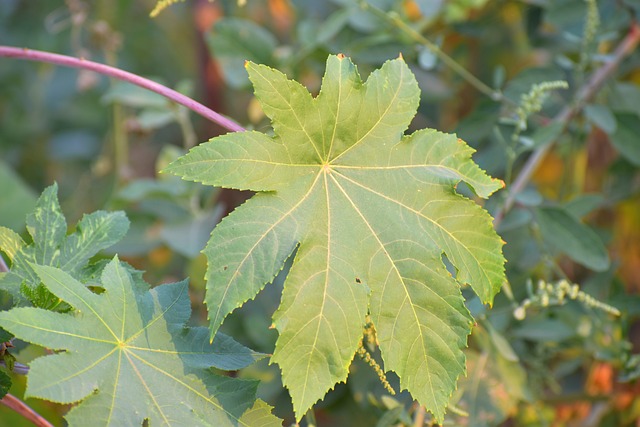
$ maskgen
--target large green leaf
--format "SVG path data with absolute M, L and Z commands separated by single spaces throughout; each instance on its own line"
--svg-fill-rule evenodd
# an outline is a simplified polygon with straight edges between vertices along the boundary
M 187 282 L 163 285 L 150 290 L 147 284 L 132 277 L 118 260 L 114 259 L 103 270 L 101 283 L 105 291 L 97 295 L 59 268 L 34 266 L 34 270 L 49 290 L 75 308 L 74 313 L 64 314 L 36 308 L 16 308 L 0 314 L 0 325 L 23 340 L 63 352 L 37 359 L 31 364 L 26 395 L 63 403 L 79 402 L 66 417 L 70 424 L 79 426 L 140 425 L 147 418 L 150 426 L 197 425 L 222 426 L 279 426 L 277 419 L 271 415 L 268 407 L 258 401 L 254 409 L 256 382 L 215 375 L 209 368 L 240 369 L 263 356 L 242 346 L 221 333 L 209 345 L 207 327 L 185 328 L 191 313 Z
M 505 277 L 500 239 L 493 230 L 490 216 L 473 202 L 455 193 L 455 186 L 462 179 L 484 198 L 502 185 L 485 174 L 471 159 L 472 149 L 456 137 L 427 129 L 403 137 L 421 96 L 415 78 L 401 58 L 386 63 L 363 83 L 351 61 L 341 55 L 329 57 L 321 91 L 315 100 L 302 85 L 265 66 L 247 63 L 247 69 L 265 113 L 272 119 L 275 137 L 256 132 L 229 133 L 203 144 L 169 166 L 166 171 L 207 184 L 260 192 L 218 224 L 205 251 L 209 261 L 206 299 L 212 335 L 230 312 L 258 293 L 279 271 L 288 257 L 296 253 L 274 321 L 280 334 L 272 360 L 280 365 L 298 419 L 335 384 L 346 379 L 368 312 L 375 325 L 386 369 L 396 371 L 404 387 L 440 419 L 459 375 L 465 371 L 463 351 L 472 322 L 459 289 L 459 283 L 469 283 L 484 302 L 491 302 Z M 449 274 L 442 260 L 443 253 L 458 270 L 455 278 Z

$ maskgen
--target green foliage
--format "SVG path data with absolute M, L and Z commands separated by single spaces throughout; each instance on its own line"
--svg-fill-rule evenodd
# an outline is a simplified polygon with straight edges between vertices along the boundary
M 0 226 L 5 226 L 17 230 L 19 230 L 24 227 L 24 221 L 25 215 L 31 211 L 35 205 L 36 199 L 36 195 L 11 169 L 5 162 L 0 161 L 0 191 L 3 195 L 3 202 L 0 206 Z
M 541 207 L 536 210 L 535 216 L 544 240 L 552 250 L 565 254 L 575 261 L 595 271 L 606 271 L 610 265 L 609 255 L 599 236 L 591 229 L 561 207 Z
M 8 352 L 8 347 L 12 346 L 10 339 L 13 338 L 9 333 L 0 328 L 0 362 L 2 362 L 0 365 L 0 399 L 2 399 L 8 392 L 12 384 L 11 377 L 6 373 L 12 371 L 15 363 L 15 356 Z
M 60 268 L 32 266 L 48 290 L 75 308 L 72 313 L 62 314 L 36 308 L 17 308 L 0 313 L 0 325 L 23 340 L 64 352 L 37 359 L 31 365 L 27 395 L 63 403 L 82 402 L 73 408 L 66 417 L 71 425 L 140 425 L 145 418 L 152 425 L 242 425 L 253 426 L 280 425 L 275 418 L 269 416 L 269 409 L 261 403 L 253 404 L 256 383 L 212 374 L 210 367 L 221 369 L 239 369 L 264 356 L 253 352 L 223 335 L 218 335 L 211 345 L 206 344 L 207 329 L 202 327 L 188 328 L 184 326 L 191 316 L 187 282 L 163 285 L 150 290 L 148 285 L 130 275 L 126 268 L 116 258 L 104 268 L 100 283 L 104 291 L 96 295 Z M 261 424 L 254 423 L 260 417 Z
M 457 379 L 442 425 L 490 427 L 497 426 L 592 425 L 632 427 L 640 415 L 640 406 L 629 398 L 640 376 L 636 331 L 640 312 L 638 257 L 640 252 L 639 113 L 637 1 L 580 0 L 524 1 L 335 0 L 193 1 L 174 6 L 153 20 L 147 12 L 179 1 L 98 0 L 87 2 L 55 0 L 44 7 L 24 7 L 20 1 L 0 2 L 0 38 L 4 44 L 51 51 L 104 62 L 164 83 L 238 121 L 245 128 L 271 134 L 268 106 L 278 100 L 275 92 L 255 98 L 244 66 L 247 60 L 277 69 L 303 84 L 316 98 L 272 70 L 251 64 L 252 73 L 262 70 L 292 89 L 290 101 L 304 104 L 305 128 L 344 114 L 325 107 L 317 121 L 305 114 L 328 98 L 333 73 L 322 81 L 327 55 L 341 53 L 355 61 L 363 78 L 401 52 L 418 85 L 410 100 L 418 108 L 410 129 L 430 128 L 453 131 L 476 150 L 472 158 L 490 175 L 504 179 L 507 188 L 482 201 L 503 241 L 507 282 L 490 307 L 467 286 L 457 289 L 466 270 L 451 260 L 452 247 L 440 247 L 410 215 L 395 215 L 373 195 L 356 206 L 380 222 L 392 254 L 414 252 L 412 242 L 399 249 L 411 227 L 411 242 L 426 241 L 401 267 L 421 260 L 440 269 L 430 277 L 416 269 L 411 291 L 432 290 L 455 297 L 456 316 L 447 318 L 430 296 L 399 308 L 397 286 L 388 286 L 383 298 L 372 280 L 388 265 L 367 250 L 374 238 L 361 238 L 362 224 L 350 206 L 340 210 L 350 222 L 339 224 L 347 240 L 340 263 L 352 270 L 331 296 L 337 296 L 336 311 L 353 300 L 350 288 L 364 295 L 365 305 L 346 313 L 353 321 L 344 329 L 314 317 L 322 301 L 318 294 L 304 294 L 316 282 L 304 280 L 304 264 L 324 249 L 318 236 L 327 232 L 326 197 L 313 197 L 316 206 L 304 205 L 305 218 L 280 222 L 233 280 L 249 287 L 232 287 L 218 315 L 220 330 L 247 346 L 277 356 L 260 360 L 232 375 L 261 381 L 255 394 L 290 426 L 296 418 L 277 363 L 306 362 L 299 347 L 287 358 L 294 328 L 309 317 L 319 325 L 316 357 L 332 345 L 332 336 L 348 335 L 358 350 L 344 346 L 344 358 L 325 363 L 340 370 L 324 377 L 349 375 L 345 384 L 318 384 L 318 395 L 334 387 L 306 413 L 300 425 L 367 427 L 433 425 L 436 421 L 403 387 L 421 357 L 406 357 L 409 370 L 398 377 L 392 365 L 400 358 L 382 348 L 394 348 L 369 312 L 382 309 L 386 320 L 397 319 L 398 348 L 414 337 L 417 323 L 433 329 L 426 342 L 437 353 L 443 324 L 464 325 L 444 339 L 457 353 L 465 343 L 471 317 L 477 322 L 463 350 L 467 373 Z M 100 209 L 124 210 L 131 223 L 128 234 L 106 250 L 120 257 L 119 268 L 129 273 L 137 295 L 148 295 L 141 270 L 149 282 L 173 282 L 190 275 L 189 295 L 194 310 L 189 325 L 206 325 L 205 281 L 212 320 L 223 297 L 212 290 L 232 276 L 235 243 L 248 243 L 282 218 L 282 202 L 292 203 L 296 179 L 288 177 L 270 187 L 276 172 L 248 185 L 264 167 L 227 167 L 230 187 L 255 188 L 259 193 L 218 225 L 206 255 L 200 254 L 217 222 L 251 194 L 207 186 L 156 172 L 220 130 L 156 94 L 86 72 L 4 58 L 0 59 L 0 227 L 0 250 L 7 265 L 18 272 L 14 259 L 21 250 L 37 246 L 24 230 L 25 216 L 34 209 L 39 191 L 57 181 L 67 219 Z M 30 365 L 75 353 L 31 345 L 0 331 L 0 343 L 11 344 L 0 359 L 0 389 L 22 399 Z M 0 264 L 0 279 L 13 298 L 0 291 L 0 311 L 32 302 L 79 319 L 87 316 L 51 293 L 35 274 L 32 284 Z M 255 133 L 228 135 L 198 151 L 246 159 L 245 143 L 253 156 L 280 156 L 282 134 L 301 146 L 308 140 L 291 138 L 292 122 L 274 119 L 274 140 Z M 470 148 L 436 131 L 419 131 L 404 138 L 396 126 L 391 146 L 435 144 L 469 162 Z M 96 254 L 68 273 L 95 296 L 104 295 L 102 274 L 109 261 Z M 426 195 L 397 177 L 367 180 L 361 183 L 417 203 Z M 452 176 L 443 178 L 441 191 L 464 206 L 457 193 L 478 201 L 473 186 Z M 29 405 L 57 426 L 68 406 L 31 398 Z M 352 199 L 363 194 L 345 186 L 345 171 L 332 164 L 325 175 L 330 190 L 340 183 Z M 257 400 L 255 412 L 241 415 L 248 426 L 273 421 L 266 405 Z M 19 414 L 0 405 L 0 425 L 25 426 Z M 202 385 L 206 363 L 188 375 L 181 360 L 170 366 Z M 427 322 L 406 322 L 408 307 L 416 307 L 419 315 L 434 314 Z M 90 385 L 92 392 L 74 411 L 81 411 L 106 388 Z M 210 347 L 208 330 L 199 328 L 202 349 L 217 347 L 219 335 Z M 33 371 L 28 382 L 44 384 L 52 373 Z M 367 102 L 362 109 L 365 120 L 378 114 L 376 102 Z M 226 389 L 218 388 L 205 395 L 225 404 Z M 384 162 L 390 152 L 376 149 L 372 158 Z M 331 206 L 339 206 L 341 192 L 329 192 Z M 256 387 L 244 384 L 247 408 Z M 448 365 L 455 365 L 460 354 L 443 353 Z M 315 160 L 312 178 L 322 173 L 322 162 Z M 172 405 L 185 400 L 180 392 L 172 393 Z M 346 130 L 357 133 L 358 121 L 353 119 Z M 286 384 L 304 385 L 289 374 Z M 151 384 L 159 383 L 157 375 L 147 375 Z M 364 92 L 371 79 L 351 94 Z M 65 245 L 47 246 L 56 254 Z M 289 294 L 302 287 L 296 301 Z
M 207 42 L 212 54 L 216 56 L 222 69 L 224 80 L 232 87 L 236 88 L 247 86 L 248 82 L 244 68 L 246 60 L 270 66 L 275 66 L 274 51 L 277 45 L 277 40 L 270 32 L 250 20 L 235 18 L 224 18 L 215 23 L 211 32 L 207 34 Z
M 472 323 L 457 285 L 469 283 L 484 303 L 490 303 L 504 280 L 500 240 L 492 230 L 490 217 L 475 204 L 455 193 L 455 185 L 463 180 L 482 198 L 501 188 L 501 183 L 486 176 L 470 159 L 472 150 L 454 136 L 426 129 L 400 138 L 415 113 L 419 95 L 415 79 L 402 59 L 388 61 L 363 84 L 352 62 L 343 56 L 329 57 L 321 92 L 314 100 L 304 87 L 274 69 L 249 63 L 247 69 L 265 113 L 273 120 L 274 138 L 255 132 L 228 134 L 196 147 L 165 170 L 203 184 L 261 191 L 217 226 L 205 251 L 209 261 L 206 301 L 213 335 L 227 315 L 268 284 L 295 250 L 295 257 L 274 322 L 280 334 L 272 360 L 280 365 L 298 419 L 337 382 L 345 381 L 368 313 L 375 327 L 386 370 L 395 371 L 411 394 L 441 419 L 458 376 L 464 372 L 463 348 Z M 455 280 L 447 271 L 440 256 L 444 253 L 457 270 Z
M 57 308 L 63 311 L 68 307 L 59 305 L 61 301 L 42 286 L 39 278 L 33 268 L 33 264 L 57 267 L 77 278 L 82 278 L 88 261 L 100 251 L 113 245 L 125 235 L 129 225 L 129 221 L 123 212 L 110 212 L 99 211 L 84 216 L 78 223 L 74 233 L 67 235 L 67 224 L 61 211 L 57 196 L 57 185 L 55 184 L 45 189 L 37 201 L 34 212 L 27 216 L 27 229 L 33 240 L 32 244 L 26 245 L 19 236 L 6 229 L 0 229 L 0 249 L 8 255 L 12 262 L 11 271 L 0 279 L 0 288 L 9 292 L 18 300 L 25 296 L 34 306 L 51 309 Z
M 640 166 L 640 147 L 637 143 L 637 138 L 640 133 L 640 122 L 637 114 L 628 114 L 623 113 L 615 115 L 616 128 L 611 137 L 611 142 L 627 160 L 637 166 Z

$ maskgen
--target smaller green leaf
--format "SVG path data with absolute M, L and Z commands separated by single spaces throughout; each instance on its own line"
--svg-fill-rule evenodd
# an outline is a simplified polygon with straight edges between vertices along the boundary
M 513 336 L 517 338 L 522 338 L 533 341 L 548 342 L 562 342 L 576 335 L 576 331 L 571 327 L 561 320 L 551 319 L 543 319 L 532 319 L 522 323 L 522 325 L 513 331 Z
M 54 258 L 58 256 L 57 247 L 66 234 L 67 225 L 59 204 L 57 196 L 57 184 L 54 184 L 46 188 L 38 199 L 34 212 L 28 215 L 26 220 L 28 233 L 33 237 L 33 247 L 32 260 L 40 265 L 50 265 Z M 14 262 L 19 263 L 18 258 Z
M 519 360 L 517 355 L 506 338 L 499 332 L 494 329 L 488 321 L 485 324 L 489 333 L 490 338 L 492 343 L 503 358 L 508 361 L 513 362 L 518 362 Z
M 12 383 L 11 381 L 11 377 L 4 372 L 4 371 L 0 369 L 0 399 L 2 399 L 8 392 L 11 387 Z
M 555 122 L 548 125 L 542 127 L 536 130 L 531 137 L 533 142 L 532 147 L 541 147 L 551 143 L 557 140 L 557 139 L 562 133 L 564 129 L 564 124 L 557 122 Z
M 118 242 L 126 234 L 130 223 L 123 212 L 110 212 L 98 211 L 84 216 L 78 223 L 75 232 L 67 236 L 67 225 L 59 204 L 57 194 L 57 185 L 54 184 L 44 190 L 37 202 L 34 212 L 27 216 L 27 229 L 33 240 L 32 244 L 27 245 L 14 233 L 0 229 L 0 250 L 7 248 L 13 255 L 11 272 L 0 279 L 0 288 L 10 292 L 14 298 L 20 298 L 20 292 L 35 305 L 50 308 L 58 306 L 59 301 L 51 296 L 48 290 L 40 285 L 40 281 L 31 264 L 59 267 L 76 278 L 80 277 L 82 271 L 93 256 Z
M 151 426 L 194 425 L 225 426 L 279 426 L 266 404 L 255 403 L 256 382 L 215 375 L 210 368 L 239 369 L 265 356 L 247 349 L 224 335 L 218 335 L 210 345 L 207 327 L 185 327 L 191 313 L 187 282 L 162 285 L 150 290 L 147 284 L 129 274 L 127 267 L 114 258 L 104 269 L 101 277 L 102 293 L 96 294 L 61 269 L 44 266 L 33 267 L 49 290 L 75 308 L 74 313 L 64 314 L 33 308 L 17 308 L 0 313 L 0 325 L 23 340 L 56 350 L 67 350 L 37 359 L 31 364 L 26 395 L 63 403 L 79 402 L 66 417 L 70 425 L 84 426 L 141 425 L 146 418 Z
M 417 0 L 415 2 L 418 6 L 422 15 L 428 19 L 435 19 L 442 10 L 445 3 L 441 0 Z
M 595 271 L 604 271 L 609 268 L 610 262 L 607 250 L 598 236 L 593 230 L 560 207 L 544 207 L 536 210 L 536 219 L 544 239 L 551 248 L 566 255 L 576 262 Z
M 315 43 L 320 44 L 327 43 L 339 33 L 344 27 L 348 21 L 349 17 L 349 11 L 345 9 L 340 9 L 330 15 L 320 25 L 316 34 Z
M 500 374 L 496 362 L 501 359 L 499 355 L 488 353 L 480 354 L 474 351 L 466 351 L 469 376 L 461 379 L 459 387 L 462 395 L 458 405 L 469 414 L 465 421 L 477 421 L 468 423 L 468 426 L 479 427 L 500 425 L 517 406 L 518 398 L 509 393 L 508 386 Z M 452 425 L 461 425 L 454 421 Z M 511 362 L 511 364 L 518 366 L 518 363 Z
M 76 232 L 68 236 L 61 246 L 61 251 L 59 265 L 62 270 L 69 272 L 75 272 L 85 264 L 92 257 L 100 251 L 113 245 L 119 241 L 126 233 L 129 226 L 129 222 L 123 211 L 113 212 L 98 211 L 83 216 L 77 226 Z
M 0 251 L 4 252 L 9 257 L 12 261 L 16 254 L 25 244 L 19 234 L 8 228 L 0 226 Z
M 3 360 L 4 364 L 7 368 L 9 371 L 13 371 L 15 364 L 16 360 L 15 356 L 14 356 L 5 349 L 3 354 L 2 355 Z
M 605 197 L 599 193 L 586 193 L 578 196 L 563 204 L 564 208 L 575 217 L 581 218 L 589 214 L 600 207 L 605 203 Z
M 0 329 L 0 343 L 8 341 L 13 338 L 13 335 L 1 328 Z
M 244 68 L 245 61 L 253 61 L 269 65 L 274 65 L 274 59 L 272 53 L 277 45 L 277 40 L 271 33 L 251 20 L 236 18 L 222 18 L 216 22 L 211 32 L 207 34 L 206 41 L 213 56 L 221 66 L 225 81 L 232 87 L 237 88 L 249 85 L 248 76 Z
M 217 205 L 216 209 L 208 210 L 187 217 L 182 221 L 175 223 L 164 224 L 160 231 L 160 235 L 164 242 L 173 250 L 189 258 L 195 258 L 205 247 L 212 231 L 223 215 L 224 211 L 221 205 Z
M 615 117 L 617 121 L 617 130 L 611 136 L 611 142 L 620 153 L 624 157 L 633 164 L 640 167 L 640 143 L 637 142 L 640 134 L 640 117 L 635 114 L 616 114 Z
M 640 114 L 640 87 L 638 84 L 630 82 L 614 82 L 611 83 L 611 91 L 608 98 L 608 105 L 617 113 L 619 112 Z
M 594 124 L 608 134 L 611 134 L 615 132 L 617 127 L 617 122 L 615 117 L 611 110 L 607 106 L 603 105 L 586 105 L 584 108 L 585 116 Z

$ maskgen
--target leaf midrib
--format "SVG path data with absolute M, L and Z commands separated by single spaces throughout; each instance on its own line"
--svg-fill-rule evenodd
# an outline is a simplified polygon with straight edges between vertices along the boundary
M 411 299 L 404 280 L 393 259 L 380 239 L 355 202 L 349 196 L 348 192 L 344 190 L 335 177 L 331 176 L 331 177 L 335 184 L 352 206 L 355 211 L 369 230 L 371 234 L 374 238 L 389 261 L 397 277 L 401 284 L 405 294 L 405 298 Z M 419 325 L 421 324 L 415 309 L 413 302 L 411 302 L 411 307 L 415 323 Z M 428 377 L 431 395 L 435 397 L 435 391 L 433 387 L 433 383 L 430 374 Z M 421 346 L 425 363 L 428 365 L 428 358 L 424 350 L 424 346 Z M 422 329 L 418 328 L 420 337 L 424 343 L 424 337 L 422 333 Z M 384 283 L 382 291 L 384 293 L 388 281 Z M 399 317 L 396 317 L 396 322 Z M 327 186 L 327 193 L 329 191 Z M 380 312 L 380 307 L 378 311 Z

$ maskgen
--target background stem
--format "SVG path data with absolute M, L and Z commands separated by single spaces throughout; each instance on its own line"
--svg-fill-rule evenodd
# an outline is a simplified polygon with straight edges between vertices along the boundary
M 24 48 L 20 48 L 5 46 L 0 46 L 0 57 L 8 57 L 50 63 L 75 68 L 86 69 L 121 80 L 134 84 L 157 93 L 179 104 L 183 105 L 191 110 L 226 129 L 233 131 L 244 131 L 245 129 L 234 121 L 228 118 L 223 116 L 200 103 L 184 95 L 161 84 L 126 71 L 103 64 L 83 59 Z
M 54 426 L 32 409 L 21 400 L 14 396 L 8 393 L 0 401 L 0 403 L 18 413 L 38 427 L 52 427 Z

